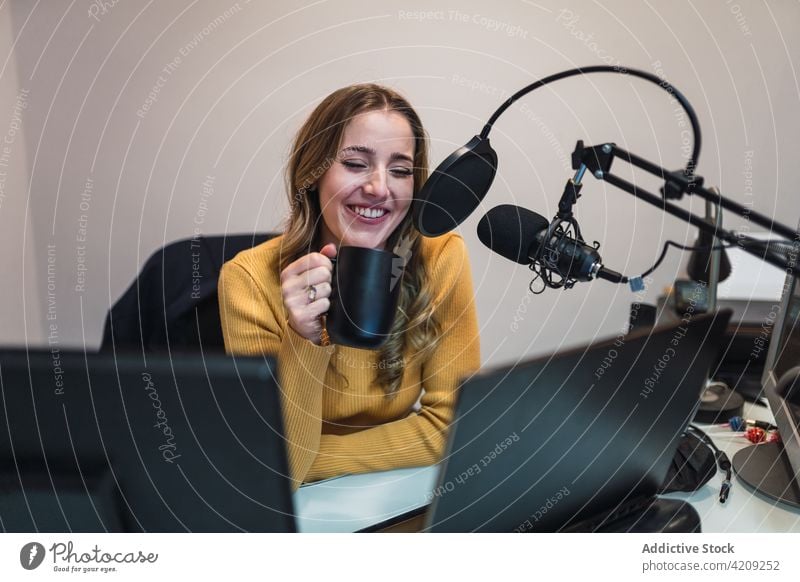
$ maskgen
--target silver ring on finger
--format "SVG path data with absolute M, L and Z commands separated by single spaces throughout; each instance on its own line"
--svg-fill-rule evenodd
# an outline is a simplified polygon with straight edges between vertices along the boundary
M 309 304 L 313 303 L 316 299 L 317 295 L 317 290 L 315 286 L 311 285 L 306 288 L 308 303 Z

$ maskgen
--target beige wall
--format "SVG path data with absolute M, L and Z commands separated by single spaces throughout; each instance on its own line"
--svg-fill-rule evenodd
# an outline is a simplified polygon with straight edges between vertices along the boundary
M 660 72 L 686 93 L 698 111 L 705 134 L 699 172 L 727 195 L 793 225 L 800 216 L 798 193 L 800 134 L 798 79 L 800 7 L 796 2 L 546 2 L 318 2 L 314 3 L 197 1 L 147 2 L 140 0 L 49 2 L 7 1 L 0 9 L 0 59 L 8 61 L 0 79 L 0 135 L 6 130 L 20 88 L 29 91 L 22 135 L 13 148 L 14 179 L 0 212 L 7 294 L 2 304 L 3 342 L 43 341 L 54 314 L 60 344 L 98 346 L 106 310 L 128 286 L 149 254 L 165 243 L 194 233 L 250 232 L 277 229 L 286 210 L 281 175 L 290 137 L 314 105 L 333 89 L 353 82 L 376 81 L 401 89 L 417 107 L 432 138 L 434 165 L 477 132 L 505 96 L 538 77 L 575 66 L 608 62 Z M 668 98 L 654 86 L 622 77 L 599 76 L 566 81 L 534 94 L 498 121 L 491 139 L 500 156 L 500 172 L 484 209 L 509 201 L 551 216 L 570 171 L 564 162 L 579 138 L 593 144 L 609 140 L 671 168 L 681 165 L 681 128 Z M 619 332 L 633 296 L 626 288 L 599 282 L 524 300 L 530 274 L 483 249 L 475 234 L 479 212 L 460 229 L 471 251 L 485 362 L 503 362 Z M 601 241 L 606 265 L 630 275 L 651 266 L 667 238 L 691 242 L 693 230 L 622 192 L 589 179 L 578 211 L 586 239 Z M 672 251 L 646 294 L 650 300 L 680 272 L 681 256 Z M 48 312 L 47 259 L 52 260 L 57 312 Z M 752 165 L 752 190 L 745 182 L 745 162 Z M 637 182 L 655 189 L 657 183 L 636 173 Z M 524 318 L 519 331 L 510 331 L 514 315 Z M 703 211 L 697 200 L 685 200 L 682 206 Z M 741 227 L 742 221 L 731 215 L 725 225 Z M 22 284 L 21 261 L 32 271 Z M 214 194 L 202 188 L 210 176 Z M 631 177 L 623 163 L 614 169 Z
M 33 231 L 29 203 L 29 178 L 26 143 L 26 131 L 29 118 L 30 86 L 17 78 L 17 64 L 13 54 L 14 31 L 7 7 L 0 12 L 0 250 L 0 270 L 3 280 L 3 292 L 0 304 L 0 344 L 9 345 L 40 344 L 46 340 L 42 317 L 42 309 L 47 299 L 47 248 L 37 248 Z

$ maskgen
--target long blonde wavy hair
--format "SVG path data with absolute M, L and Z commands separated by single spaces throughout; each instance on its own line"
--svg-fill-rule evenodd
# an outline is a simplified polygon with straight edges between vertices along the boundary
M 406 99 L 394 90 L 377 84 L 368 83 L 348 86 L 333 92 L 317 106 L 295 136 L 286 170 L 285 180 L 291 210 L 285 225 L 280 264 L 281 271 L 303 255 L 319 250 L 322 219 L 317 182 L 336 160 L 347 123 L 358 114 L 376 110 L 398 112 L 409 121 L 415 140 L 413 171 L 413 194 L 417 193 L 428 177 L 428 139 L 419 117 Z M 441 332 L 433 317 L 432 291 L 429 287 L 425 264 L 420 251 L 421 236 L 411 224 L 411 210 L 389 237 L 386 248 L 392 251 L 400 240 L 411 252 L 402 274 L 398 309 L 388 338 L 380 350 L 376 378 L 388 397 L 394 396 L 402 383 L 405 368 L 410 362 L 404 360 L 403 354 L 408 346 L 413 359 L 425 357 L 435 346 Z

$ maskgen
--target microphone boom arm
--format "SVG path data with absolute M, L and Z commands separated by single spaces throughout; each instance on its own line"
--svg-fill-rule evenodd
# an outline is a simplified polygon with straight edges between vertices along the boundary
M 791 241 L 796 245 L 800 243 L 800 234 L 792 229 L 703 187 L 703 178 L 685 170 L 671 172 L 619 147 L 613 143 L 585 147 L 582 141 L 578 141 L 572 156 L 573 169 L 580 170 L 584 165 L 595 178 L 607 182 L 660 209 L 726 242 L 740 246 L 745 251 L 782 269 L 794 268 L 796 257 L 788 257 L 768 251 L 764 247 L 764 241 L 758 241 L 715 226 L 704 219 L 669 202 L 668 199 L 679 199 L 685 194 L 695 194 L 728 210 L 740 214 L 747 215 L 750 220 Z M 661 190 L 662 196 L 656 195 L 610 172 L 611 164 L 616 156 L 666 181 Z

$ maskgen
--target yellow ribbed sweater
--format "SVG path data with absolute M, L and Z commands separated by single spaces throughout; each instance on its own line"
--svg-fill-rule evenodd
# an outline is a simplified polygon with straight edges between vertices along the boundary
M 480 367 L 479 335 L 469 263 L 464 240 L 454 233 L 436 238 L 423 238 L 421 248 L 434 297 L 434 314 L 442 333 L 439 345 L 426 359 L 407 365 L 401 387 L 394 398 L 387 398 L 381 386 L 374 382 L 379 352 L 342 346 L 320 347 L 297 334 L 289 325 L 281 294 L 279 260 L 282 235 L 241 253 L 223 266 L 219 281 L 220 311 L 226 351 L 235 355 L 276 354 L 289 464 L 294 485 L 339 475 L 435 464 L 445 451 L 446 431 L 453 417 L 457 383 Z M 403 356 L 408 363 L 411 355 L 408 349 Z

